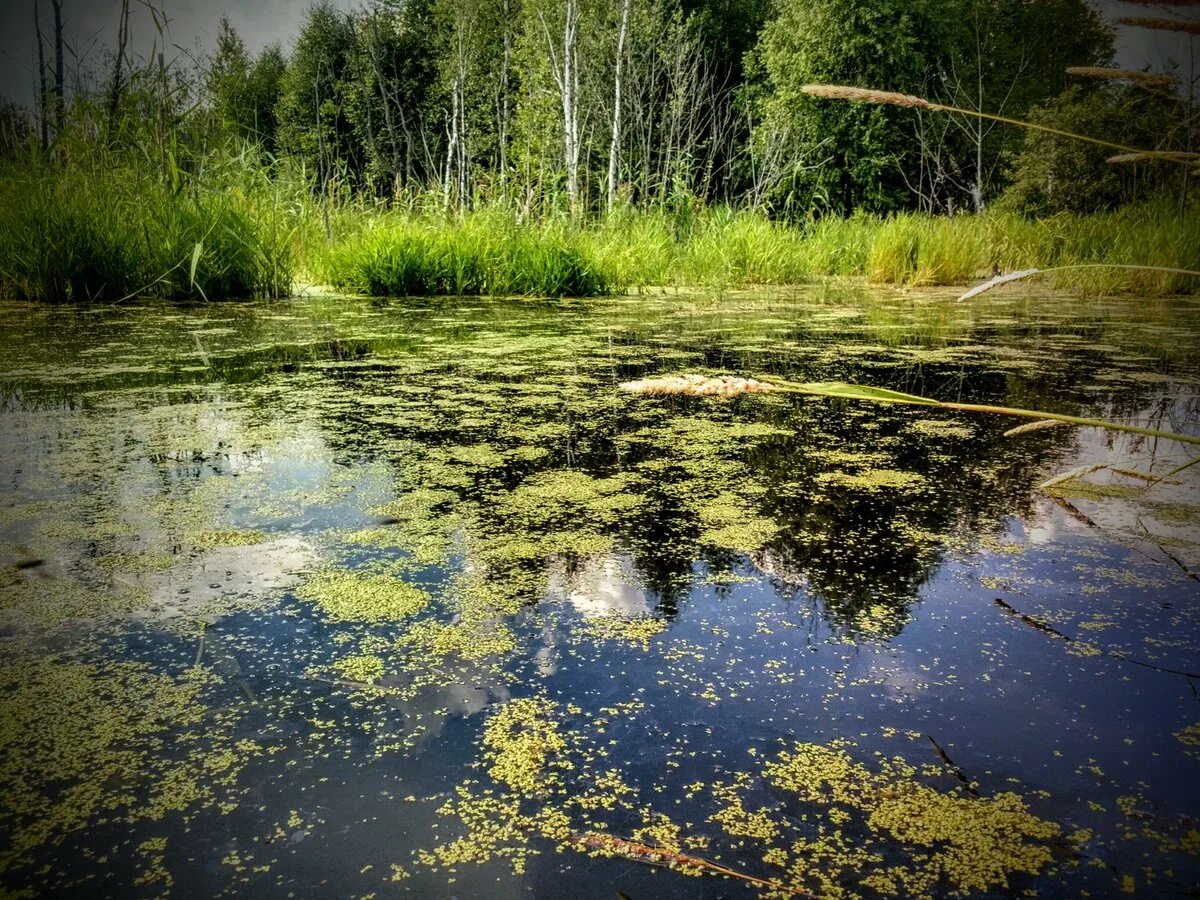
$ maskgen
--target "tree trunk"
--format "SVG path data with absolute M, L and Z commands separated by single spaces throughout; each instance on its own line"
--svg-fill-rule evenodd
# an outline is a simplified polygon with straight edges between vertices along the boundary
M 502 8 L 503 22 L 503 51 L 497 91 L 497 133 L 500 194 L 507 199 L 507 142 L 509 111 L 509 88 L 508 84 L 511 53 L 512 34 L 510 21 L 509 0 L 503 0 Z
M 622 104 L 622 81 L 624 61 L 624 48 L 632 0 L 623 0 L 621 16 L 618 33 L 615 64 L 612 127 L 609 155 L 607 190 L 607 205 L 610 214 L 614 208 L 618 176 Z
M 578 62 L 576 56 L 579 13 L 577 0 L 567 0 L 563 37 L 563 82 L 562 99 L 564 111 L 564 148 L 567 176 L 567 191 L 571 214 L 573 218 L 578 214 L 578 179 L 579 141 L 577 116 L 578 112 Z
M 33 0 L 35 35 L 37 43 L 38 75 L 39 91 L 37 104 L 41 145 L 43 150 L 49 149 L 49 130 L 47 102 L 48 94 L 44 48 L 44 40 L 40 25 L 40 17 L 39 12 L 40 0 Z
M 55 82 L 54 87 L 56 128 L 61 131 L 64 123 L 65 111 L 65 68 L 63 8 L 63 0 L 51 0 L 54 12 L 55 46 Z
M 123 73 L 122 68 L 128 40 L 129 20 L 129 0 L 122 0 L 122 5 L 118 29 L 118 44 L 114 64 L 114 70 L 110 92 L 108 107 L 108 129 L 110 134 L 114 126 L 121 98 Z

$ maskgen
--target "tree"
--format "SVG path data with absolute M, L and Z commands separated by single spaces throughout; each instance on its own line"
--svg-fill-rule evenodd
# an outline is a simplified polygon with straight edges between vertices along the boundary
M 276 148 L 277 119 L 276 115 L 286 63 L 278 45 L 267 46 L 253 62 L 247 53 L 243 40 L 226 18 L 220 24 L 217 47 L 205 75 L 205 82 L 213 113 L 222 128 L 232 134 L 261 143 L 266 150 L 273 152 Z
M 1026 133 L 1010 174 L 1011 182 L 1001 202 L 1027 215 L 1049 215 L 1062 212 L 1090 213 L 1153 196 L 1178 176 L 1178 170 L 1152 161 L 1141 166 L 1115 166 L 1107 162 L 1112 150 L 1032 129 Z M 1155 140 L 1167 131 L 1172 121 L 1172 98 L 1141 93 L 1135 88 L 1086 89 L 1075 85 L 1028 114 L 1032 122 L 1135 146 L 1153 147 Z
M 356 183 L 363 175 L 365 154 L 362 142 L 351 121 L 350 110 L 358 87 L 355 83 L 353 62 L 356 50 L 355 28 L 351 18 L 328 2 L 322 2 L 309 10 L 281 84 L 277 115 L 280 147 L 307 162 L 316 173 L 318 184 L 323 191 L 343 173 Z
M 246 84 L 247 98 L 244 107 L 246 117 L 244 121 L 246 132 L 261 143 L 266 150 L 274 153 L 278 147 L 278 130 L 277 109 L 280 101 L 283 81 L 287 65 L 280 47 L 274 43 L 263 49 L 249 70 Z
M 912 199 L 902 173 L 912 170 L 916 149 L 913 117 L 906 111 L 880 106 L 821 102 L 799 92 L 805 83 L 827 82 L 917 93 L 938 65 L 946 25 L 926 3 L 903 0 L 783 0 L 779 15 L 765 27 L 755 52 L 766 79 L 766 96 L 754 139 L 761 141 L 787 136 L 785 172 L 774 199 L 777 206 L 795 213 L 825 207 L 845 214 L 860 207 L 881 213 L 908 206 Z
M 1113 51 L 1113 34 L 1087 0 L 954 0 L 949 9 L 949 49 L 932 94 L 960 108 L 1019 118 L 1066 89 L 1068 65 L 1097 66 L 1110 61 Z M 946 148 L 953 161 L 948 163 L 947 186 L 969 196 L 976 211 L 981 211 L 1003 173 L 1004 164 L 1019 148 L 1022 138 L 1020 131 L 974 117 L 953 117 L 960 139 Z
M 227 18 L 221 18 L 216 49 L 206 73 L 206 85 L 214 114 L 221 125 L 236 133 L 244 133 L 246 129 L 246 105 L 248 90 L 250 62 L 243 40 Z

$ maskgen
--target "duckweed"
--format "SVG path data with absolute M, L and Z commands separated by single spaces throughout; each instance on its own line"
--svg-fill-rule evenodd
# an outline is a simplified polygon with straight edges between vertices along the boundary
M 317 604 L 329 618 L 335 621 L 354 621 L 376 623 L 405 619 L 421 611 L 429 603 L 429 595 L 422 590 L 400 579 L 382 575 L 365 575 L 352 572 L 329 571 L 319 574 L 296 591 L 298 596 Z
M 359 896 L 395 890 L 397 877 L 423 893 L 619 886 L 631 893 L 733 892 L 735 882 L 681 883 L 710 869 L 673 859 L 652 878 L 638 863 L 692 853 L 758 879 L 820 896 L 1115 892 L 1127 884 L 1146 895 L 1186 891 L 1195 877 L 1194 792 L 1187 778 L 1165 777 L 1171 753 L 1190 763 L 1197 744 L 1184 680 L 1195 647 L 1194 542 L 1188 540 L 1197 469 L 1138 495 L 1057 504 L 1035 490 L 1048 475 L 1108 452 L 1144 472 L 1178 465 L 1145 442 L 1101 444 L 1072 429 L 1001 439 L 1004 423 L 777 395 L 652 400 L 619 393 L 618 382 L 677 370 L 876 384 L 1116 416 L 1188 416 L 1187 380 L 1196 367 L 1194 315 L 1100 300 L 1080 316 L 1055 304 L 1001 295 L 969 308 L 922 296 L 871 296 L 823 288 L 819 294 L 642 297 L 572 305 L 307 300 L 282 306 L 95 311 L 85 329 L 53 310 L 40 340 L 9 340 L 4 467 L 14 496 L 0 512 L 1 772 L 16 811 L 1 811 L 3 891 L 176 893 L 219 872 L 228 892 L 276 894 L 319 858 L 329 884 Z M 1100 372 L 1091 350 L 1099 331 L 1116 347 Z

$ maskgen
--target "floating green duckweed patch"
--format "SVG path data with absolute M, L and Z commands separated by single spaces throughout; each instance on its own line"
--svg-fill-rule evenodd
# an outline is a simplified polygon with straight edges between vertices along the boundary
M 975 433 L 975 428 L 968 424 L 951 420 L 931 419 L 923 419 L 913 422 L 911 427 L 918 432 L 935 437 L 944 437 L 966 439 L 972 437 Z
M 536 796 L 562 786 L 563 773 L 575 767 L 564 759 L 567 744 L 561 733 L 556 717 L 556 707 L 548 701 L 540 698 L 526 698 L 512 701 L 501 706 L 489 719 L 483 734 L 484 759 L 491 777 L 515 793 L 527 796 Z
M 817 477 L 818 483 L 840 486 L 865 491 L 876 491 L 886 489 L 894 489 L 904 491 L 919 490 L 927 484 L 927 478 L 915 472 L 878 468 L 854 473 L 833 471 L 820 473 Z
M 767 763 L 761 777 L 808 808 L 820 809 L 830 824 L 821 838 L 798 837 L 777 859 L 796 884 L 809 885 L 823 896 L 849 896 L 846 886 L 856 882 L 884 895 L 931 896 L 944 887 L 960 893 L 1010 887 L 1010 879 L 1020 874 L 1035 875 L 1049 868 L 1054 859 L 1049 843 L 1061 835 L 1061 826 L 1033 815 L 1020 795 L 1006 791 L 991 797 L 973 797 L 959 790 L 943 791 L 921 781 L 919 770 L 898 757 L 881 761 L 877 772 L 853 760 L 844 745 L 799 744 Z M 909 863 L 888 864 L 899 848 Z M 865 826 L 865 837 L 851 840 L 850 835 Z
M 190 532 L 187 536 L 188 542 L 197 549 L 206 550 L 221 547 L 232 547 L 256 545 L 264 542 L 267 538 L 263 532 L 255 530 L 221 529 L 202 529 Z
M 608 640 L 618 640 L 638 647 L 645 652 L 649 650 L 652 639 L 669 629 L 669 623 L 660 618 L 649 616 L 626 616 L 614 614 L 591 617 L 583 621 L 588 632 L 598 638 Z
M 725 493 L 694 506 L 701 526 L 700 542 L 743 552 L 752 552 L 765 544 L 776 534 L 778 527 L 773 521 L 758 515 L 742 497 L 731 493 Z
M 462 622 L 447 624 L 427 619 L 411 627 L 398 642 L 418 652 L 418 659 L 421 654 L 437 657 L 451 656 L 471 661 L 510 655 L 516 648 L 516 641 L 511 630 L 501 623 L 473 623 Z
M 0 811 L 4 836 L 0 851 L 0 870 L 11 872 L 30 863 L 34 851 L 50 842 L 62 841 L 100 820 L 115 822 L 161 821 L 165 816 L 211 806 L 227 811 L 237 807 L 239 773 L 247 761 L 263 752 L 257 742 L 236 738 L 237 714 L 213 715 L 205 695 L 217 682 L 209 670 L 197 666 L 176 674 L 159 673 L 137 663 L 79 663 L 50 658 L 31 662 L 9 662 L 0 667 L 0 786 L 6 799 Z
M 465 835 L 417 855 L 422 864 L 446 868 L 504 858 L 520 872 L 540 841 L 568 850 L 608 858 L 635 844 L 658 848 L 678 874 L 700 876 L 707 869 L 688 852 L 738 846 L 744 856 L 748 844 L 766 868 L 750 873 L 774 895 L 809 894 L 834 897 L 859 897 L 858 886 L 883 894 L 929 897 L 947 889 L 963 893 L 1012 887 L 1012 878 L 1041 874 L 1053 864 L 1052 843 L 1061 837 L 1061 827 L 1030 812 L 1025 799 L 1010 791 L 979 798 L 960 788 L 941 789 L 931 783 L 945 773 L 934 765 L 918 769 L 899 757 L 881 760 L 874 770 L 850 757 L 851 743 L 797 744 L 773 757 L 758 771 L 735 772 L 733 779 L 688 785 L 688 798 L 706 793 L 711 799 L 707 821 L 716 829 L 693 822 L 683 826 L 649 806 L 619 770 L 608 766 L 609 750 L 600 742 L 612 720 L 638 713 L 638 707 L 610 709 L 572 729 L 564 723 L 571 711 L 542 698 L 523 698 L 502 705 L 489 718 L 480 741 L 481 758 L 490 782 L 464 785 L 438 812 L 457 819 Z M 614 820 L 634 814 L 642 821 L 629 842 L 613 837 Z M 758 807 L 750 798 L 762 786 L 768 786 L 784 802 Z
M 384 661 L 377 656 L 366 654 L 358 654 L 341 658 L 333 664 L 333 668 L 341 677 L 350 681 L 371 684 L 375 683 L 383 676 L 385 669 Z
M 400 579 L 383 575 L 364 575 L 351 572 L 325 572 L 316 576 L 297 591 L 298 596 L 317 604 L 329 619 L 337 621 L 376 623 L 401 620 L 412 616 L 424 609 L 429 602 L 429 595 L 424 591 Z
M 25 627 L 36 626 L 41 629 L 52 629 L 74 620 L 92 620 L 123 615 L 145 608 L 150 602 L 150 593 L 143 587 L 118 581 L 107 587 L 92 586 L 64 577 L 40 577 L 21 572 L 14 572 L 6 584 L 0 585 L 0 615 L 10 623 Z

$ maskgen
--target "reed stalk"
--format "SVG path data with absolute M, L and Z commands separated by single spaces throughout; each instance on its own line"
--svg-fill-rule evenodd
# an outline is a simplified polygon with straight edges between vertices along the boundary
M 933 102 L 913 95 L 840 85 L 820 84 L 809 84 L 801 87 L 803 93 L 824 98 L 902 107 L 924 109 L 962 115 L 1042 132 L 1128 153 L 1146 154 L 1194 167 L 1196 163 L 1165 151 L 1151 151 L 1072 132 L 1046 125 L 1016 119 L 996 114 Z
M 761 393 L 774 391 L 842 399 L 936 407 L 949 410 L 1005 415 L 1042 421 L 1051 420 L 1073 425 L 1120 431 L 1196 445 L 1200 445 L 1200 437 L 1134 425 L 1072 415 L 1012 407 L 944 401 L 881 388 L 837 382 L 801 383 L 780 380 L 769 382 L 724 376 L 679 375 L 623 383 L 620 388 L 635 393 L 653 395 L 679 395 L 731 397 L 750 392 Z

